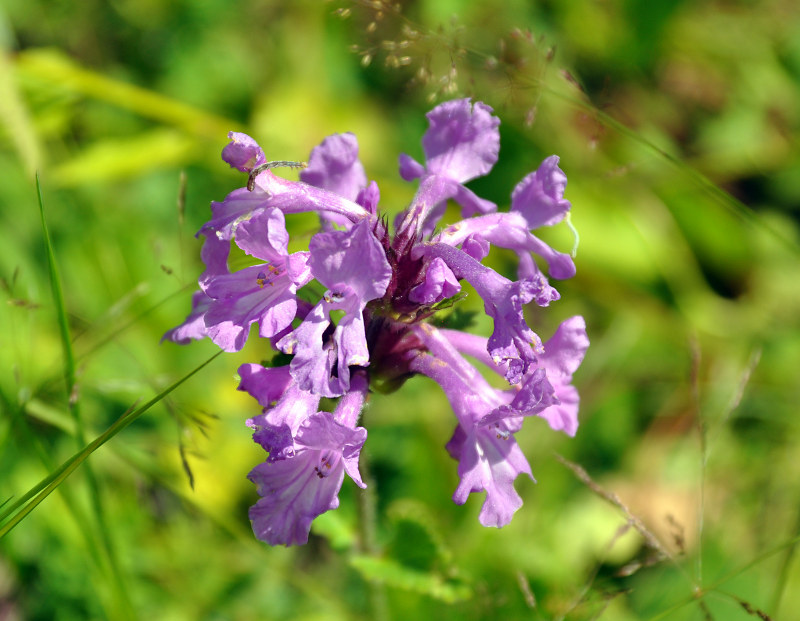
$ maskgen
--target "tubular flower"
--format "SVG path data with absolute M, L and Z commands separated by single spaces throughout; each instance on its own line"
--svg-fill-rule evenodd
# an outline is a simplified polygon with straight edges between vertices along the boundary
M 533 478 L 529 464 L 513 437 L 528 417 L 543 418 L 551 428 L 575 435 L 578 424 L 578 394 L 571 381 L 589 346 L 582 317 L 568 318 L 546 342 L 529 325 L 524 311 L 530 302 L 544 308 L 561 298 L 547 278 L 568 279 L 576 273 L 572 257 L 550 247 L 533 234 L 537 228 L 559 224 L 572 206 L 564 197 L 566 176 L 552 155 L 514 188 L 506 211 L 479 197 L 464 184 L 491 171 L 499 157 L 499 120 L 487 105 L 462 98 L 439 105 L 428 114 L 429 128 L 423 138 L 424 164 L 400 155 L 400 176 L 407 181 L 420 180 L 410 205 L 395 218 L 394 232 L 378 208 L 380 193 L 376 182 L 367 180 L 354 134 L 331 135 L 313 150 L 298 183 L 278 177 L 271 169 L 281 165 L 302 166 L 292 162 L 268 162 L 257 142 L 245 134 L 231 132 L 222 160 L 248 175 L 247 184 L 211 205 L 212 217 L 197 234 L 204 238 L 201 254 L 205 267 L 187 319 L 163 337 L 178 343 L 208 337 L 225 351 L 239 351 L 246 344 L 252 325 L 286 360 L 284 366 L 241 365 L 239 389 L 253 396 L 263 411 L 247 421 L 266 458 L 249 473 L 261 499 L 249 510 L 255 536 L 275 546 L 307 543 L 313 518 L 339 505 L 338 493 L 346 475 L 363 488 L 357 462 L 368 432 L 357 424 L 373 384 L 388 393 L 416 374 L 427 377 L 440 385 L 454 412 L 457 426 L 445 449 L 457 462 L 459 481 L 452 499 L 462 505 L 473 492 L 486 494 L 478 519 L 485 526 L 504 527 L 523 503 L 513 484 L 521 473 Z M 450 309 L 474 290 L 495 327 L 489 336 L 434 326 L 448 323 Z M 311 211 L 320 215 L 320 230 L 309 239 L 308 250 L 290 253 L 286 222 L 293 214 Z M 493 246 L 510 250 L 520 258 L 515 281 L 498 272 L 487 262 Z M 494 388 L 466 356 L 506 379 L 507 388 Z M 461 205 L 461 221 L 440 225 L 448 199 Z M 250 265 L 234 271 L 229 265 L 231 243 L 249 257 Z

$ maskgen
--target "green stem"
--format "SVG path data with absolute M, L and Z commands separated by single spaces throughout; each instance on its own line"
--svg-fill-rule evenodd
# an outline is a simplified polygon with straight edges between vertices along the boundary
M 356 494 L 358 511 L 359 547 L 362 553 L 375 557 L 380 556 L 380 549 L 377 543 L 376 492 L 376 485 L 369 468 L 369 460 L 362 450 L 359 461 L 359 470 L 363 481 L 367 486 L 367 490 L 359 490 Z M 385 584 L 372 580 L 366 580 L 370 596 L 370 601 L 372 609 L 372 618 L 376 621 L 390 621 L 390 616 Z

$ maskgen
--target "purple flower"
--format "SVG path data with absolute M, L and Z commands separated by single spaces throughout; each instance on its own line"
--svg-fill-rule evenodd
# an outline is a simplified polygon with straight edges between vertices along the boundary
M 211 339 L 225 351 L 238 351 L 243 347 L 247 339 L 250 327 L 254 323 L 258 323 L 260 336 L 266 338 L 273 336 L 288 326 L 294 318 L 297 310 L 296 290 L 310 281 L 311 276 L 306 264 L 309 253 L 301 252 L 289 255 L 287 249 L 289 238 L 285 226 L 283 213 L 274 207 L 254 214 L 249 220 L 239 223 L 235 230 L 236 244 L 246 253 L 265 262 L 234 272 L 214 276 L 204 283 L 205 294 L 213 300 L 205 314 L 206 330 Z
M 509 523 L 513 515 L 523 502 L 512 484 L 518 475 L 526 474 L 533 479 L 529 465 L 512 435 L 519 429 L 519 421 L 504 419 L 488 424 L 482 422 L 499 408 L 506 407 L 509 395 L 491 387 L 475 369 L 464 360 L 446 338 L 434 328 L 423 324 L 416 329 L 416 333 L 431 353 L 422 353 L 415 357 L 411 364 L 412 369 L 430 377 L 440 384 L 458 419 L 458 426 L 446 447 L 451 456 L 459 462 L 458 471 L 460 482 L 453 496 L 454 503 L 464 504 L 470 493 L 483 491 L 487 493 L 479 517 L 481 525 L 501 527 Z
M 536 229 L 563 221 L 571 205 L 564 197 L 566 178 L 555 155 L 548 158 L 512 190 L 510 211 L 502 212 L 463 184 L 489 173 L 499 158 L 499 120 L 487 105 L 462 98 L 436 107 L 427 116 L 430 125 L 423 138 L 424 165 L 400 155 L 400 174 L 405 180 L 420 179 L 411 204 L 395 218 L 393 236 L 387 215 L 379 213 L 380 189 L 368 180 L 358 156 L 358 140 L 350 133 L 332 135 L 314 148 L 299 182 L 282 179 L 270 170 L 293 162 L 268 162 L 255 139 L 232 131 L 222 159 L 247 175 L 247 186 L 231 192 L 223 201 L 211 203 L 212 217 L 201 229 L 204 269 L 189 317 L 163 337 L 180 343 L 207 336 L 227 352 L 242 349 L 254 323 L 263 342 L 291 357 L 280 367 L 242 364 L 240 389 L 255 397 L 263 411 L 246 421 L 267 458 L 249 473 L 261 498 L 249 511 L 256 537 L 276 546 L 306 543 L 314 517 L 338 506 L 338 493 L 346 474 L 364 488 L 357 464 L 367 431 L 356 426 L 371 380 L 375 389 L 388 394 L 414 375 L 425 375 L 440 384 L 458 421 L 446 449 L 458 463 L 459 481 L 452 499 L 462 505 L 472 492 L 486 493 L 479 518 L 484 526 L 504 527 L 523 503 L 513 484 L 520 474 L 533 475 L 514 437 L 527 417 L 543 417 L 551 428 L 575 435 L 579 398 L 571 380 L 589 345 L 582 317 L 566 319 L 546 344 L 526 322 L 525 306 L 533 302 L 544 308 L 560 297 L 536 262 L 546 263 L 549 278 L 564 279 L 576 273 L 573 258 L 550 247 L 532 233 Z M 463 281 L 469 283 L 482 300 L 494 327 L 489 337 L 453 330 L 439 330 L 427 321 L 460 301 Z M 318 213 L 322 229 L 312 236 L 307 250 L 290 254 L 286 217 L 303 212 Z M 515 282 L 482 263 L 495 245 L 520 257 Z M 509 381 L 505 389 L 491 386 L 464 355 L 474 358 Z M 232 272 L 227 262 L 232 241 L 253 260 L 250 265 Z M 440 227 L 450 199 L 461 205 L 461 221 Z M 321 411 L 322 398 L 336 399 L 333 413 Z
M 309 415 L 298 428 L 294 441 L 295 451 L 283 459 L 268 461 L 255 467 L 248 476 L 256 486 L 261 499 L 250 510 L 249 514 L 256 537 L 272 545 L 299 545 L 307 542 L 311 523 L 315 517 L 339 506 L 338 494 L 346 472 L 359 487 L 365 487 L 358 470 L 359 455 L 367 434 L 365 429 L 355 426 L 367 392 L 367 380 L 361 374 L 353 378 L 352 390 L 341 399 L 334 413 L 318 412 Z
M 534 299 L 542 307 L 559 298 L 557 292 L 542 279 L 511 282 L 464 252 L 445 244 L 433 244 L 419 247 L 418 253 L 429 256 L 437 256 L 443 259 L 456 275 L 471 283 L 483 300 L 486 313 L 494 319 L 494 331 L 488 342 L 488 350 L 495 364 L 508 363 L 506 378 L 512 384 L 517 384 L 529 366 L 536 362 L 536 354 L 544 352 L 540 338 L 528 327 L 523 315 L 523 306 Z
M 392 273 L 381 245 L 372 233 L 369 222 L 363 221 L 348 231 L 335 231 L 317 234 L 311 239 L 309 265 L 314 278 L 328 288 L 321 301 L 312 309 L 298 328 L 278 342 L 278 347 L 286 353 L 295 355 L 290 365 L 293 375 L 301 388 L 329 397 L 338 396 L 349 388 L 350 366 L 367 366 L 370 362 L 363 314 L 367 302 L 383 296 Z M 331 314 L 335 311 L 344 312 L 331 333 L 329 329 L 332 325 Z
M 443 103 L 427 114 L 430 125 L 422 140 L 426 159 L 425 167 L 403 153 L 399 160 L 401 177 L 406 180 L 421 178 L 420 189 L 409 213 L 410 219 L 399 228 L 403 229 L 416 221 L 418 229 L 422 228 L 431 209 L 450 198 L 462 205 L 464 216 L 497 210 L 495 204 L 477 196 L 462 183 L 487 174 L 497 161 L 499 150 L 499 119 L 492 115 L 492 108 L 480 102 L 472 104 L 468 98 Z M 437 210 L 431 219 L 436 221 L 442 214 L 442 210 Z
M 535 415 L 545 419 L 552 429 L 574 436 L 578 426 L 578 409 L 579 399 L 577 391 L 571 383 L 573 374 L 581 364 L 589 343 L 583 318 L 577 316 L 563 321 L 554 335 L 543 346 L 544 352 L 537 357 L 537 364 L 529 370 L 512 392 L 514 398 L 507 407 L 499 409 L 481 423 L 487 424 L 503 418 Z M 441 333 L 458 352 L 472 356 L 499 374 L 506 375 L 505 365 L 498 365 L 487 355 L 487 338 L 452 330 L 442 330 Z

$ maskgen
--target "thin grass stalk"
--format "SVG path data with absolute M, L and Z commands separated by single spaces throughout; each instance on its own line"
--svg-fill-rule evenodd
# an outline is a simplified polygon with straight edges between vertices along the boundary
M 185 376 L 175 382 L 139 408 L 126 411 L 104 432 L 80 451 L 68 459 L 56 470 L 27 492 L 25 496 L 27 503 L 0 528 L 0 539 L 9 533 L 15 526 L 53 491 L 96 450 L 115 436 L 178 387 L 201 370 L 219 356 L 222 352 L 216 353 Z M 0 522 L 12 514 L 13 510 L 0 514 Z M 14 508 L 19 507 L 20 503 L 16 502 Z
M 68 511 L 74 520 L 79 531 L 83 537 L 96 568 L 105 568 L 107 564 L 103 558 L 103 553 L 92 533 L 90 520 L 67 486 L 59 489 Z M 0 392 L 0 399 L 8 412 L 12 413 L 17 431 L 22 434 L 25 445 L 33 450 L 46 470 L 52 472 L 56 466 L 32 430 L 21 408 L 11 403 L 4 393 Z M 114 618 L 115 613 L 121 609 L 114 603 L 103 602 L 103 598 L 99 598 L 108 618 Z M 18 500 L 15 504 L 7 508 L 9 512 L 24 502 L 25 498 Z M 30 498 L 30 493 L 25 495 Z
M 42 232 L 47 259 L 52 294 L 58 322 L 63 354 L 64 377 L 67 395 L 68 409 L 75 424 L 75 438 L 78 451 L 86 444 L 83 419 L 80 412 L 80 404 L 75 372 L 75 360 L 59 271 L 45 216 L 40 179 L 37 171 L 36 178 L 36 186 L 41 218 Z M 85 470 L 86 481 L 89 487 L 89 497 L 95 525 L 108 566 L 113 591 L 119 604 L 118 610 L 124 618 L 134 619 L 132 603 L 122 576 L 122 572 L 108 526 L 98 481 L 91 464 L 87 463 Z

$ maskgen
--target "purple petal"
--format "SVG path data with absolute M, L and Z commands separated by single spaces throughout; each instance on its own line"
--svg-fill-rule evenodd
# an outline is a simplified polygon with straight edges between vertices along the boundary
M 292 380 L 287 366 L 267 368 L 259 364 L 245 363 L 238 368 L 238 373 L 241 379 L 237 390 L 246 392 L 256 399 L 261 406 L 267 408 L 272 407 L 277 400 L 285 393 Z
M 253 193 L 259 192 L 268 197 L 263 207 L 276 207 L 286 213 L 317 212 L 327 217 L 339 215 L 354 223 L 370 216 L 369 212 L 355 202 L 336 193 L 301 182 L 290 181 L 279 177 L 268 170 L 259 174 L 255 180 Z
M 551 226 L 561 221 L 570 209 L 570 202 L 563 198 L 567 178 L 563 171 L 558 167 L 559 157 L 554 155 L 545 159 L 536 171 L 526 176 L 515 188 L 512 194 L 512 201 L 511 210 L 521 213 L 528 223 L 528 229 L 532 230 L 544 226 Z
M 365 208 L 370 214 L 375 215 L 377 214 L 377 208 L 380 198 L 380 193 L 378 185 L 375 181 L 370 181 L 368 185 L 359 192 L 356 198 L 356 203 Z
M 551 406 L 538 413 L 538 416 L 545 419 L 553 430 L 559 431 L 563 431 L 570 436 L 575 436 L 578 426 L 579 395 L 577 390 L 574 386 L 557 384 L 555 387 L 555 395 L 560 403 Z
M 425 271 L 424 281 L 410 290 L 409 298 L 412 302 L 430 305 L 455 295 L 461 290 L 460 284 L 451 270 L 441 258 L 437 257 L 432 260 Z
M 168 331 L 162 336 L 161 341 L 167 340 L 172 341 L 178 344 L 186 344 L 193 340 L 197 340 L 208 337 L 205 324 L 204 316 L 212 301 L 203 291 L 195 291 L 192 297 L 192 310 L 186 318 L 183 323 Z
M 497 365 L 508 363 L 506 378 L 512 384 L 518 383 L 529 366 L 536 362 L 536 354 L 543 352 L 541 340 L 526 324 L 523 314 L 523 306 L 533 300 L 544 306 L 558 298 L 558 293 L 547 284 L 545 279 L 534 280 L 510 281 L 463 252 L 444 243 L 419 246 L 418 254 L 441 257 L 458 277 L 463 278 L 472 284 L 483 300 L 486 313 L 494 319 L 494 330 L 488 342 L 489 353 Z
M 344 478 L 344 469 L 342 465 L 321 479 L 317 475 L 320 460 L 318 451 L 303 451 L 292 458 L 258 465 L 247 476 L 256 485 L 261 499 L 248 511 L 255 537 L 272 545 L 302 545 L 307 543 L 312 521 L 319 515 L 339 506 L 338 494 Z
M 351 478 L 362 488 L 367 487 L 361 479 L 358 469 L 358 462 L 361 449 L 367 437 L 367 430 L 361 427 L 352 428 L 338 423 L 330 414 L 321 412 L 311 417 L 306 425 L 301 429 L 297 442 L 298 446 L 311 450 L 318 450 L 322 455 L 319 477 L 329 476 L 330 471 L 340 463 Z
M 324 299 L 310 311 L 300 326 L 276 343 L 277 347 L 283 352 L 294 356 L 290 364 L 292 375 L 301 388 L 322 396 L 333 397 L 340 395 L 347 389 L 342 387 L 338 377 L 333 377 L 333 370 L 339 356 L 332 339 L 323 340 L 323 336 L 330 323 L 329 314 Z
M 235 239 L 237 246 L 247 254 L 271 263 L 282 264 L 288 255 L 287 249 L 289 240 L 289 236 L 286 228 L 284 215 L 279 209 L 271 208 L 253 214 L 250 219 L 240 223 L 235 230 Z
M 309 245 L 311 255 L 309 263 L 314 278 L 330 289 L 335 291 L 341 284 L 351 288 L 363 303 L 382 296 L 386 291 L 392 272 L 381 244 L 372 232 L 370 221 L 363 220 L 349 231 L 335 231 L 317 234 L 312 239 Z
M 479 515 L 479 520 L 482 526 L 499 528 L 508 524 L 517 510 L 523 505 L 522 500 L 514 488 L 513 482 L 519 474 L 526 474 L 533 480 L 530 467 L 522 452 L 511 434 L 493 427 L 475 427 L 465 437 L 461 446 L 457 451 L 460 455 L 458 471 L 460 482 L 453 496 L 454 503 L 464 504 L 470 493 L 485 491 L 486 497 Z
M 486 498 L 480 514 L 482 525 L 500 527 L 508 523 L 522 503 L 512 484 L 518 475 L 524 473 L 532 477 L 530 468 L 512 436 L 519 428 L 519 420 L 501 419 L 488 426 L 479 424 L 489 413 L 506 404 L 510 395 L 490 387 L 477 371 L 458 354 L 448 340 L 435 328 L 420 325 L 414 331 L 431 353 L 418 355 L 410 361 L 411 369 L 428 376 L 438 382 L 444 391 L 459 421 L 459 425 L 446 447 L 451 456 L 459 461 L 458 470 L 460 481 L 452 500 L 462 505 L 470 493 L 486 491 Z
M 300 178 L 303 182 L 332 192 L 349 200 L 354 201 L 367 182 L 363 166 L 358 158 L 358 145 L 356 137 L 351 133 L 330 135 L 321 144 L 313 149 L 310 156 L 307 168 L 300 172 Z
M 399 157 L 399 172 L 401 177 L 406 181 L 410 181 L 423 176 L 425 172 L 425 167 L 409 156 L 401 153 Z
M 488 173 L 497 161 L 499 150 L 499 119 L 493 115 L 490 107 L 480 102 L 472 104 L 468 98 L 442 103 L 427 114 L 430 126 L 423 138 L 427 172 L 445 176 L 462 183 Z
M 254 429 L 253 440 L 264 448 L 269 454 L 267 461 L 270 462 L 294 457 L 296 451 L 295 440 L 300 428 L 312 415 L 316 413 L 319 406 L 320 396 L 300 389 L 294 382 L 290 382 L 285 390 L 272 408 L 265 408 L 263 413 L 247 421 L 248 426 Z
M 351 429 L 335 422 L 329 413 L 320 412 L 309 417 L 299 430 L 296 439 L 297 452 L 292 458 L 261 464 L 252 470 L 248 478 L 258 486 L 258 493 L 262 497 L 250 511 L 250 517 L 256 537 L 273 545 L 299 545 L 307 542 L 311 523 L 315 517 L 339 505 L 338 495 L 345 473 L 344 455 L 356 460 L 366 437 L 366 431 L 362 428 Z
M 562 378 L 569 382 L 573 374 L 581 364 L 589 345 L 589 341 L 586 331 L 585 320 L 579 315 L 563 321 L 556 332 L 544 345 L 545 352 L 540 356 L 540 363 L 547 371 L 549 377 Z
M 266 338 L 273 336 L 291 324 L 296 312 L 296 285 L 285 271 L 273 265 L 257 265 L 229 274 L 213 277 L 207 284 L 206 293 L 214 299 L 205 315 L 206 329 L 212 340 L 225 351 L 238 351 L 245 345 L 251 325 L 256 322 L 260 325 L 259 335 Z
M 467 236 L 460 247 L 464 252 L 476 260 L 481 261 L 488 255 L 490 248 L 490 243 L 478 234 Z
M 456 246 L 471 237 L 478 237 L 499 247 L 515 250 L 519 254 L 535 253 L 544 258 L 548 264 L 550 275 L 555 278 L 566 279 L 575 275 L 575 264 L 570 256 L 555 250 L 530 233 L 528 223 L 520 213 L 514 211 L 507 213 L 497 213 L 464 220 L 446 228 L 438 237 L 441 242 Z M 522 268 L 522 274 L 530 274 L 532 270 L 529 264 Z
M 232 167 L 244 172 L 250 172 L 256 167 L 266 162 L 266 158 L 263 151 L 254 139 L 243 133 L 230 131 L 227 137 L 233 141 L 224 147 L 222 151 L 222 159 Z
M 530 415 L 537 414 L 558 401 L 555 397 L 554 389 L 549 381 L 545 369 L 538 368 L 527 377 L 510 405 L 511 409 L 516 410 L 517 415 Z M 486 424 L 493 422 L 489 420 L 485 420 L 481 423 Z

